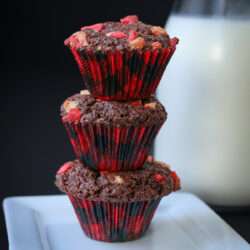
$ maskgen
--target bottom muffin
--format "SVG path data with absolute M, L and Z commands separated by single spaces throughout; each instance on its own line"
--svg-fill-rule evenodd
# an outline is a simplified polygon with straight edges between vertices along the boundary
M 162 197 L 167 195 L 173 191 L 180 189 L 180 181 L 177 175 L 169 169 L 169 166 L 163 163 L 154 161 L 152 157 L 150 157 L 140 169 L 132 171 L 120 172 L 95 171 L 83 164 L 78 160 L 65 163 L 57 172 L 55 184 L 62 191 L 67 193 L 71 201 L 82 228 L 85 234 L 92 239 L 110 242 L 125 241 L 135 240 L 143 235 L 146 231 L 153 217 Z

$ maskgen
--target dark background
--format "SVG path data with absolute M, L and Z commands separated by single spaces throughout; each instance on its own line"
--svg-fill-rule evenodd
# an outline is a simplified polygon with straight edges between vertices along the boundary
M 78 68 L 68 48 L 62 43 L 70 34 L 84 26 L 111 20 L 118 21 L 121 17 L 131 14 L 138 14 L 139 18 L 145 22 L 164 26 L 173 1 L 146 0 L 142 1 L 129 0 L 125 1 L 51 1 L 45 0 L 43 1 L 8 1 L 2 12 L 1 19 L 3 25 L 1 47 L 2 54 L 1 59 L 1 97 L 0 101 L 1 109 L 1 161 L 0 202 L 7 196 L 52 194 L 59 193 L 53 184 L 55 172 L 66 161 L 74 159 L 74 152 L 60 119 L 59 108 L 65 98 L 81 90 L 83 86 Z M 245 238 L 249 232 L 243 229 L 245 219 L 249 217 L 249 212 L 236 215 L 230 214 L 225 217 Z M 0 249 L 7 249 L 7 240 L 2 209 L 0 213 Z M 241 224 L 237 224 L 240 220 Z

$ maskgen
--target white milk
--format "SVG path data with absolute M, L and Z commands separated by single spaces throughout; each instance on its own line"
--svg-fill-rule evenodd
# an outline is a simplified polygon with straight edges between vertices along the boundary
M 157 92 L 158 97 L 165 107 L 169 115 L 167 121 L 161 130 L 156 140 L 155 147 L 155 156 L 157 160 L 167 161 L 181 177 L 183 190 L 194 192 L 210 203 L 220 205 L 250 205 L 250 117 L 250 21 L 246 21 L 223 19 L 215 19 L 195 17 L 183 17 L 171 16 L 166 28 L 171 37 L 175 36 L 179 38 L 180 42 L 166 70 Z

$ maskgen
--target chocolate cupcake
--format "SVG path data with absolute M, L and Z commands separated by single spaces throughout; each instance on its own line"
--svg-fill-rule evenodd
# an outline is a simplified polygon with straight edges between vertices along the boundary
M 78 160 L 65 163 L 57 172 L 55 184 L 62 192 L 67 193 L 71 201 L 78 219 L 85 234 L 92 239 L 111 242 L 118 241 L 127 241 L 137 239 L 145 233 L 152 219 L 156 209 L 162 197 L 167 195 L 173 191 L 180 189 L 180 181 L 176 174 L 169 169 L 169 166 L 164 163 L 153 161 L 152 156 L 141 168 L 133 171 L 119 172 L 95 171 L 83 164 Z
M 102 101 L 97 99 L 90 95 L 88 91 L 84 90 L 79 94 L 74 95 L 70 97 L 62 104 L 61 109 L 62 120 L 70 137 L 71 142 L 78 158 L 87 165 L 95 170 L 120 171 L 132 169 L 136 169 L 142 166 L 146 159 L 156 136 L 167 117 L 165 109 L 157 99 L 152 96 L 145 100 L 130 102 Z
M 94 97 L 104 100 L 129 101 L 129 100 L 146 99 L 155 92 L 164 71 L 174 51 L 179 40 L 176 37 L 171 39 L 167 33 L 163 28 L 146 24 L 138 20 L 137 16 L 128 16 L 117 22 L 108 22 L 82 27 L 81 30 L 75 33 L 65 40 L 65 44 L 70 48 L 78 64 L 86 87 Z

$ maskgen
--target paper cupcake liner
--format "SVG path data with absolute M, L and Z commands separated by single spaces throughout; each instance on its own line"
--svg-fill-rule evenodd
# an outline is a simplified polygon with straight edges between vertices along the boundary
M 92 239 L 101 241 L 112 242 L 121 242 L 134 240 L 142 236 L 147 230 L 157 208 L 161 200 L 161 198 L 151 200 L 134 202 L 113 202 L 97 201 L 78 199 L 69 194 L 68 195 L 71 201 L 80 224 L 85 234 Z
M 121 52 L 117 51 L 113 52 L 108 52 L 71 49 L 76 61 L 77 62 L 83 78 L 85 86 L 94 97 L 104 100 L 129 101 L 132 100 L 145 99 L 154 93 L 160 81 L 164 71 L 169 61 L 175 50 L 175 44 L 171 47 L 166 49 L 146 51 L 145 52 L 135 51 L 129 51 Z
M 142 166 L 145 162 L 155 138 L 159 131 L 163 123 L 159 124 L 159 125 L 135 127 L 114 127 L 102 125 L 86 125 L 82 126 L 80 123 L 76 124 L 73 122 L 68 122 L 63 119 L 63 122 L 69 135 L 70 139 L 75 151 L 76 155 L 80 160 L 93 169 L 97 170 L 118 171 L 133 170 Z

